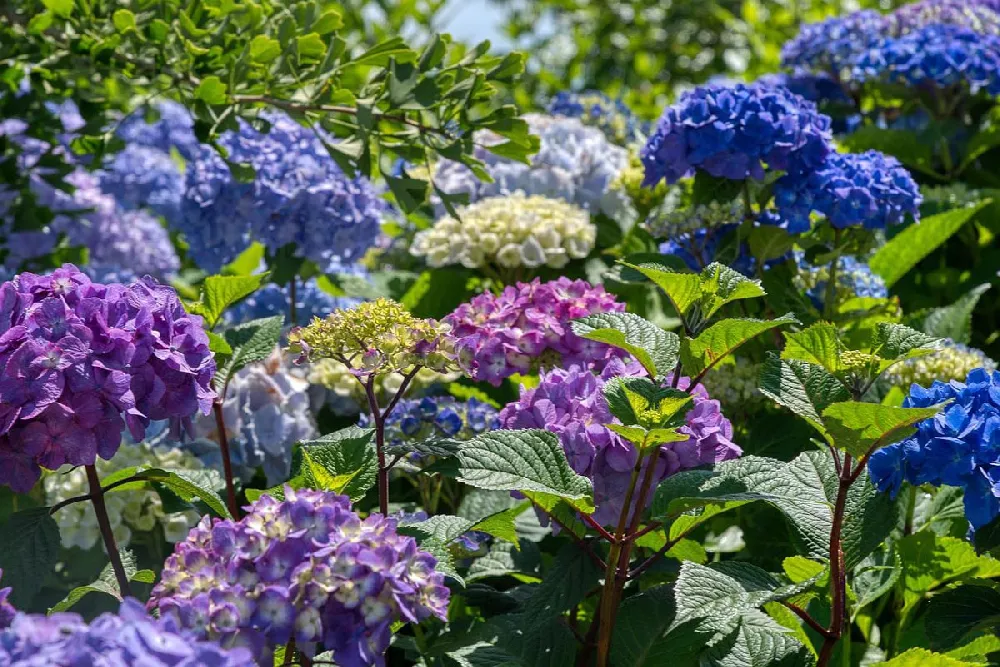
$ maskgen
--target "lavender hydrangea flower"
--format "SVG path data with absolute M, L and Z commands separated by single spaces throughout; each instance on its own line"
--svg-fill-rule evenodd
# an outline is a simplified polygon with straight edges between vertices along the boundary
M 174 290 L 147 277 L 128 286 L 95 284 L 74 266 L 68 264 L 46 276 L 23 273 L 0 286 L 0 365 L 6 369 L 0 383 L 0 484 L 10 485 L 16 492 L 27 492 L 40 477 L 40 467 L 55 469 L 63 465 L 93 465 L 97 456 L 109 460 L 119 448 L 123 428 L 128 427 L 134 439 L 140 440 L 151 420 L 187 419 L 199 410 L 207 414 L 215 397 L 210 384 L 216 368 L 200 318 L 187 315 Z
M 118 204 L 127 209 L 147 208 L 160 215 L 172 220 L 178 213 L 181 199 L 184 194 L 184 179 L 180 170 L 169 154 L 155 148 L 134 144 L 113 155 L 99 175 L 102 190 L 115 198 Z
M 807 232 L 811 226 L 810 215 L 815 212 L 823 216 L 837 229 L 860 226 L 870 229 L 883 229 L 889 225 L 902 223 L 908 215 L 919 220 L 919 207 L 922 200 L 918 186 L 908 172 L 897 159 L 873 150 L 860 154 L 832 153 L 812 171 L 789 173 L 776 182 L 774 192 L 776 210 L 762 217 L 763 223 L 780 225 L 795 234 Z
M 241 521 L 204 519 L 167 560 L 160 583 L 153 590 L 150 606 L 202 637 L 250 647 L 257 658 L 267 665 L 274 648 L 295 639 L 297 649 L 310 656 L 323 649 L 333 651 L 337 664 L 345 667 L 382 666 L 391 635 L 390 626 L 397 621 L 418 623 L 432 616 L 445 619 L 449 595 L 432 555 L 418 549 L 414 539 L 396 534 L 396 521 L 374 513 L 363 520 L 351 510 L 347 497 L 318 491 L 286 489 L 284 502 L 265 495 L 247 509 L 248 513 Z
M 16 611 L 13 606 L 9 603 L 8 598 L 12 590 L 10 587 L 0 588 L 0 630 L 7 628 L 11 623 L 16 615 Z M 2 581 L 3 574 L 3 570 L 0 568 L 0 581 Z
M 586 91 L 582 92 L 560 91 L 548 104 L 547 113 L 553 116 L 562 116 L 580 119 L 584 124 L 596 127 L 602 131 L 610 141 L 619 145 L 624 145 L 637 140 L 644 135 L 647 130 L 644 122 L 637 118 L 629 107 L 620 99 L 616 100 L 599 91 Z
M 183 105 L 170 101 L 160 101 L 149 107 L 141 108 L 125 118 L 116 130 L 116 134 L 127 143 L 156 149 L 168 155 L 174 149 L 186 160 L 194 160 L 202 148 L 194 133 L 194 120 L 189 112 Z M 155 119 L 149 119 L 146 115 L 156 115 Z
M 386 442 L 394 447 L 407 443 L 435 439 L 448 439 L 467 440 L 478 434 L 499 428 L 498 411 L 490 405 L 472 397 L 467 401 L 461 401 L 449 396 L 430 396 L 418 399 L 405 399 L 399 402 L 385 423 Z M 362 414 L 360 422 L 361 426 L 370 426 L 371 418 L 366 414 Z
M 773 170 L 796 171 L 816 168 L 831 149 L 830 118 L 818 112 L 815 105 L 784 88 L 755 83 L 749 84 L 703 86 L 683 94 L 678 102 L 666 109 L 640 155 L 645 168 L 645 184 L 651 186 L 663 180 L 672 183 L 698 169 L 715 177 L 739 180 L 749 178 L 764 180 L 764 165 Z
M 452 327 L 460 364 L 475 379 L 489 382 L 497 386 L 506 378 L 516 373 L 527 373 L 537 368 L 576 364 L 601 370 L 609 360 L 621 356 L 619 351 L 607 345 L 581 338 L 571 331 L 570 320 L 598 313 L 624 312 L 624 304 L 620 303 L 601 286 L 592 286 L 584 281 L 562 277 L 557 280 L 543 283 L 539 280 L 506 287 L 500 295 L 485 293 L 462 305 L 443 320 Z
M 965 514 L 974 529 L 983 528 L 1000 514 L 1000 449 L 996 444 L 1000 439 L 1000 372 L 980 368 L 970 372 L 964 382 L 935 382 L 928 388 L 913 384 L 903 407 L 929 407 L 953 401 L 934 417 L 919 423 L 915 434 L 907 439 L 876 451 L 870 458 L 868 469 L 874 483 L 879 490 L 895 496 L 903 483 L 958 486 L 965 488 Z
M 191 633 L 180 630 L 169 619 L 159 620 L 150 617 L 139 602 L 133 599 L 125 599 L 117 614 L 103 614 L 88 625 L 79 614 L 65 612 L 49 615 L 19 614 L 5 630 L 0 630 L 0 665 L 35 667 L 62 665 L 99 665 L 109 667 L 241 667 L 252 663 L 252 654 L 243 647 L 225 649 L 213 643 L 196 640 Z
M 271 283 L 263 287 L 226 312 L 227 323 L 236 324 L 256 319 L 281 315 L 289 318 L 289 287 Z M 312 278 L 296 285 L 296 320 L 292 325 L 305 326 L 315 317 L 323 318 L 337 309 L 349 308 L 359 303 L 359 299 L 344 297 L 335 297 L 318 286 L 316 279 Z M 359 266 L 358 275 L 365 275 Z
M 575 366 L 560 368 L 542 374 L 538 386 L 530 389 L 522 388 L 519 400 L 506 406 L 499 415 L 503 429 L 540 428 L 558 434 L 571 468 L 593 480 L 596 511 L 593 518 L 603 525 L 615 524 L 624 508 L 624 498 L 638 454 L 635 446 L 608 429 L 606 424 L 616 423 L 602 392 L 604 383 L 615 376 L 641 376 L 644 372 L 638 363 L 615 359 L 608 363 L 599 375 Z M 690 437 L 686 440 L 662 445 L 654 474 L 656 483 L 679 471 L 738 457 L 743 452 L 732 440 L 732 424 L 721 414 L 719 402 L 711 399 L 701 385 L 696 385 L 692 391 L 694 402 L 680 431 Z M 686 391 L 691 385 L 691 378 L 681 377 L 677 387 Z

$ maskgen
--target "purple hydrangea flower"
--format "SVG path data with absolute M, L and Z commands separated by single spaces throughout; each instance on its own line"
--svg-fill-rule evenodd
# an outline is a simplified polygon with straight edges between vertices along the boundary
M 418 399 L 405 399 L 399 402 L 385 423 L 386 442 L 392 446 L 433 439 L 452 439 L 467 440 L 481 433 L 499 428 L 498 411 L 490 405 L 475 398 L 461 401 L 449 396 L 430 396 Z M 366 414 L 362 414 L 359 424 L 364 427 L 371 425 L 371 418 Z
M 517 373 L 527 373 L 538 367 L 566 366 L 576 364 L 601 370 L 608 361 L 621 355 L 619 351 L 607 345 L 581 338 L 571 331 L 570 322 L 575 319 L 598 313 L 623 312 L 626 307 L 600 286 L 593 286 L 582 280 L 574 281 L 563 277 L 543 284 L 540 280 L 506 287 L 500 295 L 485 293 L 460 306 L 443 320 L 452 327 L 460 363 L 472 377 L 498 386 L 506 378 Z
M 118 614 L 103 614 L 88 625 L 77 613 L 56 613 L 49 616 L 21 614 L 16 616 L 8 628 L 0 631 L 0 665 L 35 667 L 62 665 L 99 665 L 110 667 L 241 667 L 251 664 L 252 656 L 245 647 L 225 649 L 213 643 L 196 640 L 191 633 L 179 630 L 169 619 L 159 620 L 150 618 L 140 603 L 133 599 L 126 599 L 121 605 Z
M 618 521 L 631 475 L 638 456 L 636 447 L 606 427 L 609 423 L 618 423 L 610 411 L 602 392 L 605 381 L 617 376 L 639 376 L 645 374 L 638 363 L 614 359 L 598 374 L 572 366 L 542 373 L 538 387 L 522 390 L 519 400 L 506 406 L 499 415 L 502 427 L 508 429 L 543 429 L 558 434 L 571 468 L 593 480 L 596 511 L 593 517 L 603 525 L 611 525 Z M 654 475 L 657 482 L 679 471 L 738 457 L 743 452 L 732 440 L 732 424 L 722 415 L 719 402 L 710 398 L 706 390 L 699 384 L 691 391 L 695 402 L 686 417 L 686 425 L 680 429 L 690 439 L 662 445 Z M 690 378 L 681 377 L 677 387 L 686 391 L 691 385 Z
M 781 53 L 782 66 L 792 68 L 796 67 L 825 72 L 837 76 L 853 63 L 855 57 L 886 34 L 887 28 L 885 17 L 875 10 L 865 10 L 838 17 L 834 17 L 820 22 L 802 25 L 798 35 L 783 46 Z
M 151 420 L 185 420 L 200 410 L 207 414 L 215 397 L 210 384 L 216 368 L 200 318 L 187 315 L 174 290 L 147 277 L 130 285 L 94 283 L 74 266 L 68 264 L 46 276 L 24 273 L 0 285 L 0 365 L 4 370 L 0 385 L 0 484 L 10 485 L 16 492 L 28 492 L 40 476 L 40 467 L 55 469 L 64 464 L 92 466 L 97 455 L 109 460 L 117 450 L 126 425 L 134 439 L 140 440 Z
M 0 588 L 0 630 L 7 628 L 11 623 L 16 615 L 16 611 L 12 605 L 8 602 L 8 598 L 11 592 L 11 587 Z M 0 568 L 0 580 L 2 580 L 3 570 Z
M 774 170 L 794 171 L 807 170 L 817 166 L 831 149 L 830 118 L 818 112 L 815 105 L 785 88 L 756 83 L 748 84 L 702 86 L 682 95 L 678 102 L 666 109 L 640 154 L 645 170 L 644 185 L 654 185 L 662 180 L 672 183 L 698 169 L 716 177 L 739 180 L 749 178 L 764 180 L 765 166 Z
M 776 210 L 762 216 L 762 222 L 784 226 L 790 233 L 805 233 L 811 228 L 810 214 L 814 212 L 821 214 L 836 228 L 841 229 L 852 226 L 862 226 L 869 229 L 883 229 L 889 225 L 902 223 L 908 215 L 919 220 L 919 207 L 922 200 L 918 186 L 907 171 L 896 158 L 871 150 L 861 154 L 830 153 L 824 162 L 811 171 L 789 173 L 776 182 L 774 192 Z
M 928 389 L 914 383 L 903 407 L 930 407 L 950 401 L 936 416 L 919 423 L 915 434 L 902 441 L 876 451 L 870 458 L 868 469 L 873 482 L 880 491 L 889 492 L 894 498 L 903 483 L 958 486 L 965 488 L 965 514 L 974 529 L 981 528 L 1000 515 L 1000 371 L 979 368 L 970 372 L 964 383 L 953 381 L 947 383 L 936 381 Z
M 324 492 L 286 488 L 284 502 L 265 495 L 247 509 L 249 513 L 240 521 L 204 519 L 166 561 L 161 581 L 153 591 L 150 605 L 200 636 L 249 647 L 264 664 L 274 648 L 295 638 L 297 648 L 310 656 L 323 649 L 333 651 L 338 665 L 353 667 L 385 664 L 383 655 L 389 644 L 391 625 L 397 621 L 419 622 L 432 616 L 446 618 L 449 593 L 431 555 L 418 549 L 415 540 L 396 533 L 396 520 L 373 514 L 363 520 L 351 510 L 347 497 Z

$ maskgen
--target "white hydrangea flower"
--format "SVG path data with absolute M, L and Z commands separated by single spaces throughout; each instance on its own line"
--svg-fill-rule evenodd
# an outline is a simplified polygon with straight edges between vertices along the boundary
M 168 542 L 180 542 L 201 517 L 193 511 L 165 513 L 159 494 L 151 489 L 131 489 L 106 493 L 105 502 L 117 544 L 123 548 L 130 543 L 133 532 L 150 532 L 159 524 L 163 529 Z M 124 442 L 110 462 L 99 458 L 96 463 L 97 472 L 102 479 L 114 472 L 136 466 L 154 467 L 169 470 L 203 471 L 204 465 L 191 453 L 176 448 L 158 447 L 145 443 L 136 444 Z M 54 516 L 60 530 L 60 536 L 63 546 L 91 549 L 102 540 L 93 507 L 87 502 L 78 502 L 63 507 Z M 89 487 L 84 467 L 65 467 L 44 477 L 44 487 L 48 505 L 52 506 L 64 500 L 89 493 Z
M 469 268 L 479 268 L 488 263 L 494 263 L 504 268 L 526 267 L 531 269 L 543 266 L 562 268 L 572 259 L 582 259 L 590 253 L 596 240 L 596 227 L 583 209 L 561 200 L 537 195 L 528 196 L 519 191 L 507 196 L 489 197 L 458 209 L 459 219 L 444 216 L 431 228 L 417 232 L 410 253 L 425 258 L 429 266 L 436 268 L 452 264 L 461 264 Z
M 579 119 L 528 113 L 524 118 L 528 122 L 531 132 L 540 138 L 540 150 L 531 157 L 531 164 L 525 164 L 495 155 L 484 149 L 477 150 L 476 157 L 482 161 L 495 182 L 487 183 L 477 178 L 468 167 L 455 161 L 443 160 L 435 165 L 433 177 L 435 184 L 448 194 L 467 193 L 471 203 L 490 197 L 518 192 L 561 199 L 595 214 L 602 213 L 621 223 L 631 222 L 635 215 L 628 195 L 618 183 L 618 177 L 629 165 L 629 151 L 610 142 L 600 129 L 583 124 Z M 476 144 L 485 145 L 506 141 L 492 132 L 482 131 L 476 135 Z M 445 215 L 445 209 L 438 201 L 437 216 Z
M 969 372 L 977 368 L 983 368 L 991 372 L 997 368 L 997 364 L 982 351 L 962 344 L 951 343 L 932 354 L 907 360 L 891 367 L 884 376 L 891 384 L 907 392 L 913 383 L 929 388 L 936 379 L 946 383 L 953 380 L 964 382 Z

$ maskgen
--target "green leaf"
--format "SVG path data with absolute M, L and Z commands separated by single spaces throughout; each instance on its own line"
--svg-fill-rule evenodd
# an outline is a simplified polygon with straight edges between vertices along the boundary
M 379 66 L 384 66 L 388 64 L 389 58 L 395 58 L 397 62 L 414 62 L 416 58 L 416 53 L 412 51 L 401 37 L 396 36 L 379 43 L 352 60 L 354 64 L 367 64 Z
M 898 540 L 897 547 L 903 566 L 904 606 L 903 611 L 904 615 L 918 605 L 930 593 L 949 584 L 979 578 L 1000 577 L 1000 561 L 987 556 L 978 556 L 972 546 L 965 540 L 946 536 L 940 536 L 928 531 L 922 531 Z
M 209 349 L 216 357 L 217 363 L 222 363 L 222 357 L 227 357 L 233 353 L 232 348 L 223 336 L 211 331 L 206 331 L 209 341 Z
M 72 14 L 74 6 L 74 0 L 43 0 L 42 3 L 50 12 L 62 18 L 69 18 Z
M 695 339 L 685 338 L 681 345 L 681 356 L 685 372 L 692 376 L 700 375 L 724 360 L 742 345 L 764 332 L 784 325 L 797 322 L 793 315 L 788 314 L 782 317 L 771 320 L 743 319 L 726 319 L 717 322 L 702 332 Z
M 573 542 L 564 545 L 559 551 L 552 565 L 545 571 L 545 575 L 541 582 L 528 588 L 530 596 L 523 605 L 522 618 L 535 622 L 558 615 L 568 610 L 585 599 L 587 593 L 599 580 L 602 573 L 598 569 L 585 550 L 581 549 Z
M 905 438 L 911 431 L 914 424 L 934 416 L 940 411 L 940 407 L 922 408 L 910 408 L 894 407 L 880 404 L 846 401 L 830 405 L 823 412 L 823 422 L 837 447 L 856 457 L 861 457 L 874 448 L 878 448 Z
M 630 268 L 637 271 L 651 280 L 664 291 L 679 316 L 683 316 L 699 299 L 701 295 L 701 281 L 698 274 L 679 272 L 661 264 L 645 263 L 638 265 L 622 262 L 623 266 Z
M 741 196 L 744 181 L 713 176 L 699 169 L 692 180 L 691 201 L 692 206 L 708 205 L 714 202 L 727 204 Z
M 229 307 L 258 290 L 266 278 L 267 274 L 238 276 L 210 276 L 206 278 L 202 287 L 202 301 L 197 312 L 205 318 L 207 328 L 214 328 L 224 313 Z
M 924 218 L 919 222 L 908 227 L 879 249 L 869 262 L 872 272 L 882 277 L 889 288 L 893 285 L 921 260 L 936 249 L 987 206 L 992 201 L 987 199 L 972 207 L 955 209 Z
M 59 528 L 47 507 L 37 507 L 12 513 L 0 529 L 0 567 L 3 571 L 2 586 L 12 588 L 10 601 L 17 608 L 28 607 L 54 569 L 59 556 L 60 546 Z
M 648 378 L 620 376 L 606 382 L 602 391 L 612 414 L 627 426 L 640 425 L 646 429 L 673 428 L 683 426 L 682 419 L 692 399 L 691 394 L 672 388 L 661 388 Z
M 423 521 L 409 522 L 400 525 L 399 532 L 419 538 L 419 542 L 435 541 L 444 545 L 448 545 L 463 534 L 469 531 L 474 524 L 471 520 L 460 517 L 448 515 L 437 515 Z
M 195 98 L 204 102 L 210 105 L 218 105 L 225 104 L 227 100 L 227 94 L 225 85 L 218 76 L 212 75 L 203 79 L 194 92 Z
M 118 9 L 113 13 L 112 20 L 115 27 L 118 32 L 123 33 L 136 29 L 136 18 L 134 13 L 126 9 Z
M 487 516 L 474 523 L 470 530 L 486 533 L 498 539 L 510 542 L 519 547 L 520 541 L 517 533 L 515 521 L 519 515 L 532 506 L 526 502 L 505 510 Z
M 619 609 L 614 629 L 611 651 L 611 664 L 632 667 L 651 667 L 668 664 L 674 667 L 695 667 L 698 663 L 698 653 L 710 636 L 706 633 L 698 633 L 696 621 L 675 626 L 675 608 L 673 590 L 668 586 L 658 586 L 624 600 Z
M 832 324 L 827 322 L 818 322 L 799 332 L 789 332 L 785 334 L 786 342 L 785 347 L 781 354 L 781 359 L 802 361 L 817 365 L 832 374 L 841 371 L 840 353 L 843 349 L 836 327 Z
M 964 661 L 921 648 L 912 648 L 888 661 L 876 663 L 873 667 L 987 667 L 985 662 Z
M 343 25 L 342 15 L 336 8 L 330 8 L 325 10 L 315 22 L 311 25 L 311 30 L 321 35 L 325 35 L 340 29 Z
M 235 373 L 248 365 L 265 360 L 274 352 L 280 340 L 284 317 L 282 315 L 249 321 L 224 331 L 224 337 L 231 350 L 230 355 L 223 367 L 219 369 L 214 380 L 216 388 L 221 392 Z
M 571 326 L 575 334 L 587 339 L 605 343 L 625 350 L 633 356 L 646 370 L 651 377 L 663 377 L 673 373 L 677 364 L 680 341 L 676 334 L 664 330 L 638 315 L 630 313 L 600 313 L 573 321 Z
M 985 582 L 976 582 L 945 591 L 931 598 L 926 615 L 925 626 L 933 648 L 937 650 L 947 650 L 957 645 L 967 636 L 973 633 L 993 629 L 993 634 L 1000 634 L 1000 591 L 996 587 Z
M 874 339 L 872 343 L 872 352 L 884 359 L 893 360 L 900 360 L 908 358 L 924 351 L 932 349 L 940 343 L 939 339 L 901 324 L 890 322 L 877 323 Z
M 765 395 L 807 421 L 822 434 L 826 435 L 826 429 L 821 417 L 822 412 L 832 403 L 849 400 L 850 394 L 840 381 L 821 366 L 796 360 L 784 360 L 771 353 L 762 366 L 760 380 L 760 391 Z
M 321 60 L 326 52 L 326 45 L 321 36 L 317 33 L 313 32 L 296 38 L 296 48 L 298 57 L 300 62 L 307 63 L 315 62 Z
M 992 287 L 988 282 L 974 288 L 951 305 L 931 310 L 923 322 L 922 329 L 926 334 L 942 339 L 949 339 L 962 344 L 969 344 L 971 339 L 972 315 L 981 296 Z
M 761 297 L 766 294 L 758 280 L 753 280 L 730 268 L 721 264 L 713 262 L 706 267 L 700 274 L 702 299 L 702 315 L 705 320 L 713 315 L 723 306 L 734 301 Z
M 586 513 L 594 512 L 593 492 L 590 480 L 574 472 L 567 461 L 557 435 L 541 430 L 502 430 L 481 434 L 466 442 L 458 452 L 460 481 L 475 487 L 492 490 L 520 491 L 531 500 L 542 499 L 546 496 L 564 499 L 577 509 Z
M 32 17 L 28 23 L 27 27 L 29 34 L 37 35 L 43 33 L 51 27 L 54 19 L 53 13 L 49 11 L 39 13 Z
M 902 573 L 902 564 L 894 546 L 883 546 L 860 563 L 853 574 L 851 584 L 857 599 L 853 607 L 855 612 L 876 601 L 894 588 Z
M 301 488 L 312 488 L 346 495 L 354 502 L 361 500 L 376 481 L 378 468 L 377 454 L 372 444 L 374 430 L 351 426 L 318 439 L 300 443 L 299 449 L 302 459 L 301 465 L 297 470 L 293 469 L 293 478 L 301 474 L 305 477 Z
M 264 35 L 257 35 L 251 41 L 249 47 L 249 53 L 251 61 L 260 64 L 266 64 L 271 62 L 281 55 L 282 49 L 279 41 Z
M 535 582 L 539 581 L 541 562 L 540 555 L 535 545 L 530 542 L 524 542 L 519 550 L 513 543 L 499 542 L 492 545 L 486 555 L 476 559 L 470 568 L 466 579 L 471 582 L 489 578 L 511 576 L 520 580 Z
M 75 588 L 62 600 L 48 609 L 47 613 L 50 614 L 67 611 L 91 592 L 107 595 L 119 601 L 123 599 L 113 567 L 109 562 L 103 569 L 98 579 L 88 585 Z M 137 570 L 135 559 L 131 552 L 123 549 L 120 553 L 123 568 L 129 580 L 133 582 L 148 583 L 155 581 L 155 574 L 149 570 Z
M 228 509 L 215 489 L 224 487 L 224 482 L 219 474 L 213 470 L 192 471 L 182 470 L 160 470 L 157 472 L 167 472 L 166 476 L 158 476 L 154 478 L 156 482 L 166 487 L 183 500 L 189 502 L 195 499 L 201 500 L 216 514 L 224 518 L 232 518 Z

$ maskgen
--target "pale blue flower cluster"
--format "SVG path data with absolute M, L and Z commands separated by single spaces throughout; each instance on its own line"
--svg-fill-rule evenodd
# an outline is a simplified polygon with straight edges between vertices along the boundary
M 613 142 L 621 146 L 640 139 L 648 130 L 645 123 L 635 115 L 629 107 L 620 99 L 614 99 L 599 91 L 587 91 L 581 92 L 561 91 L 548 103 L 547 112 L 552 115 L 579 118 L 584 124 L 597 127 Z

